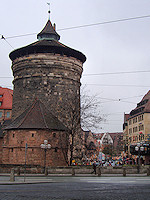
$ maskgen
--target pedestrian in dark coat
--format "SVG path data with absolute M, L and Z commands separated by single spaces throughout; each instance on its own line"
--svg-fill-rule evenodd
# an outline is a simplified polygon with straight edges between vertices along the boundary
M 93 165 L 93 170 L 91 174 L 94 173 L 95 173 L 96 176 L 96 162 L 94 160 Z

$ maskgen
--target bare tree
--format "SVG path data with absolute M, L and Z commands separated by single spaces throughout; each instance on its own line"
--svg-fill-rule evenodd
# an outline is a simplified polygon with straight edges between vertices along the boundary
M 70 164 L 72 164 L 72 159 L 77 158 L 81 159 L 82 157 L 82 147 L 81 149 L 82 143 L 82 136 L 81 134 L 83 129 L 89 130 L 99 128 L 100 124 L 103 119 L 101 116 L 100 109 L 100 102 L 97 95 L 90 96 L 88 92 L 85 87 L 81 89 L 81 95 L 77 92 L 73 92 L 71 96 L 69 93 L 67 97 L 66 95 L 66 99 L 64 107 L 63 106 L 61 113 L 66 116 L 63 116 L 63 120 L 65 117 L 65 122 L 66 126 L 70 129 L 69 135 L 70 151 Z
M 104 119 L 104 115 L 103 117 L 101 111 L 100 107 L 101 101 L 100 103 L 99 96 L 97 95 L 89 95 L 89 93 L 86 89 L 86 87 L 83 87 L 81 90 L 81 125 L 83 129 L 90 130 L 100 128 L 101 123 Z

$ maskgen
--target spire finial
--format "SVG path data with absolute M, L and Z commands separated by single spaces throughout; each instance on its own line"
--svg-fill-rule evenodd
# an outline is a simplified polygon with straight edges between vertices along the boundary
M 48 14 L 49 17 L 48 18 L 50 21 L 50 3 L 47 3 L 49 7 Z

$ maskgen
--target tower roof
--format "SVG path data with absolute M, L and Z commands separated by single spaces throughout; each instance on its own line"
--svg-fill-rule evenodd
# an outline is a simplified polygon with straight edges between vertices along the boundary
M 86 59 L 85 55 L 78 51 L 66 46 L 58 41 L 60 38 L 60 37 L 53 26 L 50 20 L 48 20 L 45 26 L 41 32 L 37 35 L 38 41 L 26 46 L 15 50 L 10 53 L 9 56 L 12 61 L 16 59 L 17 58 L 24 56 L 28 56 L 29 54 L 42 53 L 52 53 L 56 54 L 65 55 L 69 57 L 73 57 L 79 59 L 83 64 L 86 60 Z
M 43 29 L 37 36 L 38 39 L 41 40 L 45 39 L 46 40 L 57 40 L 57 42 L 60 38 L 60 37 L 56 31 L 55 30 L 55 26 L 53 27 L 51 22 L 52 21 L 48 20 L 44 28 Z
M 40 53 L 52 53 L 56 54 L 65 55 L 69 57 L 74 57 L 78 59 L 83 63 L 87 60 L 86 59 L 85 55 L 80 52 L 69 47 L 55 40 L 48 40 L 42 39 L 42 40 L 35 42 L 29 45 L 16 50 L 12 51 L 9 56 L 12 61 L 16 59 L 17 58 L 24 56 L 27 56 L 31 54 Z
M 63 125 L 63 123 L 58 120 L 44 105 L 40 100 L 35 100 L 33 104 L 27 109 L 19 116 L 7 127 L 6 126 L 5 130 L 18 129 L 45 129 L 54 130 L 65 131 L 69 131 L 69 129 Z

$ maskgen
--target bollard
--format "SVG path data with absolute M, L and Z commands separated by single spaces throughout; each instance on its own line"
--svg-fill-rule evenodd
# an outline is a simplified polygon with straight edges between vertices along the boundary
M 147 169 L 147 176 L 150 176 L 150 167 L 148 168 Z
M 75 170 L 76 169 L 72 168 L 72 176 L 75 176 Z
M 98 170 L 98 176 L 101 176 L 101 169 L 99 165 Z
M 123 168 L 123 175 L 125 178 L 126 174 L 126 168 Z
M 20 167 L 18 167 L 17 170 L 17 176 L 20 176 Z
M 10 182 L 14 182 L 15 180 L 15 176 L 14 169 L 11 169 L 10 178 Z
M 49 169 L 45 168 L 45 176 L 49 175 L 48 174 L 48 170 Z

